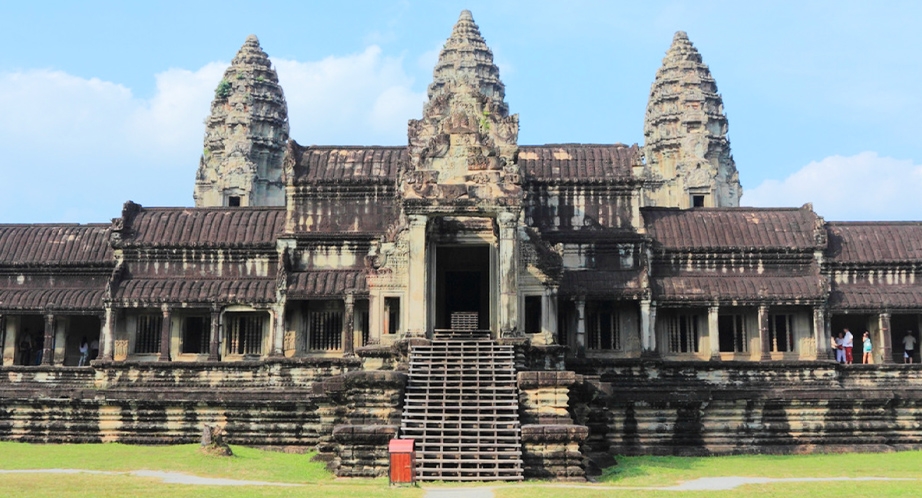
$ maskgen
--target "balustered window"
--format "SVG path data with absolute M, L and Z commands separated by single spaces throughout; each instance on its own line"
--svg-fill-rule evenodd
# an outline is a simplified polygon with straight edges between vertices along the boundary
M 587 305 L 587 309 L 588 321 L 587 326 L 588 338 L 588 349 L 597 350 L 622 350 L 619 316 L 610 303 L 600 303 L 597 305 Z
M 312 351 L 342 351 L 342 342 L 344 311 L 341 302 L 325 301 L 312 303 L 309 307 L 307 324 L 308 348 Z
M 135 354 L 154 354 L 160 352 L 160 341 L 163 316 L 159 313 L 152 313 L 148 314 L 140 314 L 137 318 L 137 328 L 135 340 Z
M 699 323 L 698 316 L 693 315 L 679 314 L 666 321 L 669 350 L 674 353 L 697 353 L 699 349 Z
M 794 346 L 793 315 L 787 314 L 771 314 L 769 317 L 769 327 L 771 343 L 771 350 L 775 352 L 794 352 Z
M 267 315 L 266 313 L 225 313 L 225 326 L 228 354 L 235 355 L 262 355 L 264 331 Z

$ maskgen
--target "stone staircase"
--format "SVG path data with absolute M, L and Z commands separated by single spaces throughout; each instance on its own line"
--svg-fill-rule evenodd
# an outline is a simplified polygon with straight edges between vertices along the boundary
M 465 334 L 458 331 L 438 332 L 431 344 L 413 346 L 410 352 L 409 374 L 400 431 L 401 437 L 416 439 L 417 480 L 469 481 L 523 480 L 522 448 L 513 346 L 499 345 L 486 333 L 475 331 Z

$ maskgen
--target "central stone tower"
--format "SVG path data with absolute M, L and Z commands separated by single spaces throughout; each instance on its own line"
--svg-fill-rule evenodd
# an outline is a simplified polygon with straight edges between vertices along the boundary
M 682 208 L 738 206 L 742 191 L 727 135 L 728 124 L 716 83 L 700 54 L 689 40 L 685 32 L 679 31 L 675 36 L 652 85 L 644 125 L 645 144 L 644 151 L 646 162 L 642 171 L 644 205 Z

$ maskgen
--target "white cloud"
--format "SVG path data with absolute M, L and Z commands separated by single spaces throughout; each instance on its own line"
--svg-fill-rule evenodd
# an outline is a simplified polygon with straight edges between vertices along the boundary
M 832 156 L 808 164 L 783 180 L 766 180 L 756 188 L 745 191 L 742 201 L 743 205 L 760 206 L 798 206 L 811 201 L 816 212 L 828 220 L 852 221 L 875 220 L 922 220 L 922 166 L 911 161 L 879 156 L 876 152 L 863 152 L 852 157 Z
M 140 98 L 124 85 L 92 78 L 88 79 L 53 70 L 29 70 L 0 74 L 0 184 L 18 186 L 0 197 L 0 222 L 76 221 L 97 223 L 119 215 L 121 204 L 129 198 L 146 205 L 189 205 L 202 144 L 204 124 L 215 89 L 228 63 L 214 62 L 195 70 L 170 69 L 156 75 L 156 93 L 149 99 Z M 413 81 L 402 68 L 402 59 L 383 56 L 380 47 L 370 46 L 362 53 L 308 62 L 274 60 L 288 103 L 292 137 L 304 144 L 406 144 L 407 119 L 420 115 L 425 94 L 412 91 Z
M 301 62 L 289 60 L 277 60 L 275 64 L 288 103 L 292 137 L 304 144 L 402 144 L 406 142 L 407 120 L 420 114 L 426 95 L 411 91 L 413 80 L 404 71 L 401 59 L 384 56 L 378 46 L 372 45 L 362 53 L 339 57 L 330 57 L 314 62 Z

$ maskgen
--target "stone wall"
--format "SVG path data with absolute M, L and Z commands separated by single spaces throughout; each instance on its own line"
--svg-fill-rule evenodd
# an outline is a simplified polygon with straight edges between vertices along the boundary
M 523 469 L 526 478 L 538 478 L 579 481 L 585 480 L 584 460 L 580 445 L 588 434 L 588 427 L 574 424 L 569 412 L 569 387 L 576 382 L 577 376 L 571 371 L 524 371 L 517 374 L 519 393 L 519 409 L 522 426 L 522 445 Z
M 571 406 L 577 422 L 589 426 L 587 445 L 611 455 L 661 454 L 694 455 L 902 450 L 922 447 L 922 368 L 911 366 L 862 365 L 844 366 L 829 362 L 785 362 L 769 363 L 629 361 L 579 360 L 568 364 L 583 375 L 571 391 Z

